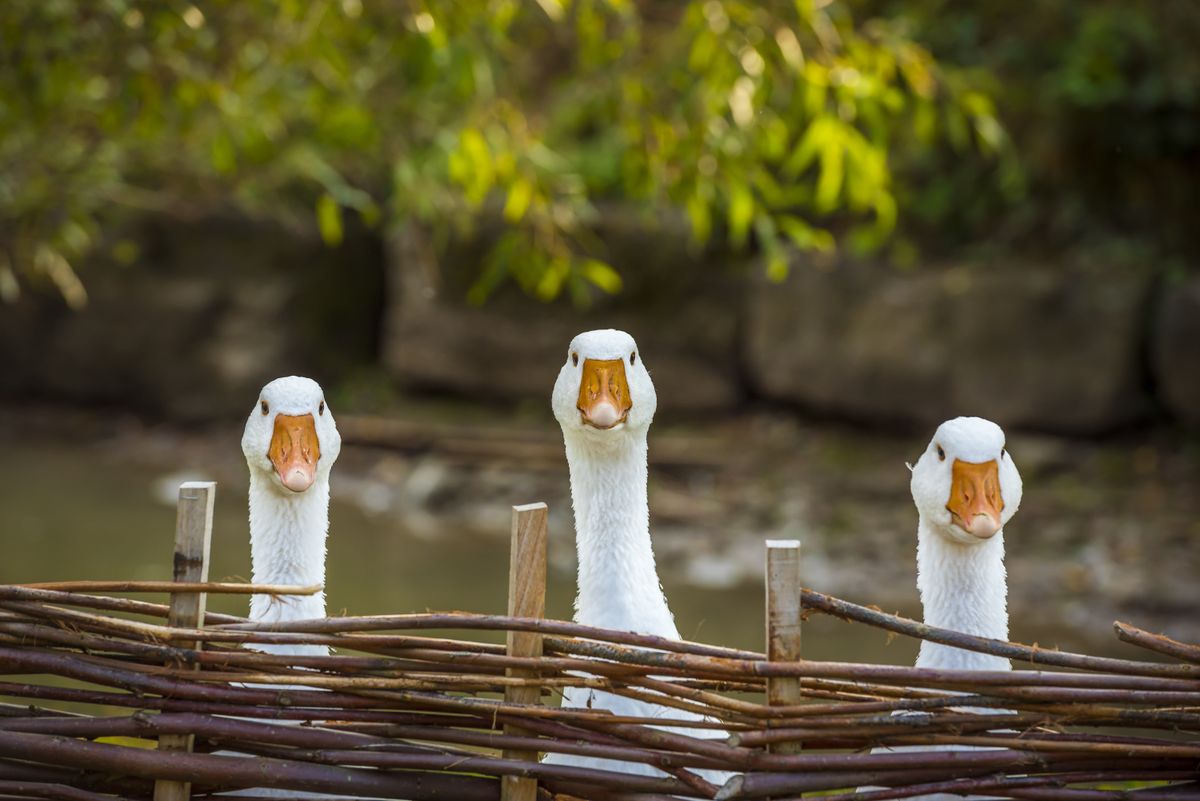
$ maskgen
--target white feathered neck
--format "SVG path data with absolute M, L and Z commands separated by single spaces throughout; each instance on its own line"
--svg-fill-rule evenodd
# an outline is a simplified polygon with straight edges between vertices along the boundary
M 938 534 L 922 516 L 918 528 L 918 585 L 926 624 L 984 637 L 1008 640 L 1007 590 L 1003 530 L 986 541 L 976 544 L 956 543 Z M 1007 659 L 963 650 L 922 640 L 917 666 L 951 669 L 1008 670 L 1012 667 Z
M 249 500 L 252 577 L 253 583 L 308 585 L 325 583 L 326 542 L 328 527 L 329 484 L 327 475 L 318 473 L 312 486 L 306 492 L 284 495 L 272 483 L 269 476 L 260 476 L 256 470 L 251 470 Z M 252 595 L 250 616 L 253 621 L 272 622 L 324 617 L 326 612 L 324 591 L 310 596 L 282 596 Z M 304 646 L 260 645 L 258 649 L 274 653 L 321 655 L 329 652 L 324 646 Z
M 647 430 L 615 432 L 602 437 L 567 430 L 564 437 L 569 468 L 575 520 L 578 567 L 578 593 L 576 601 L 576 620 L 581 623 L 678 639 L 678 632 L 661 587 L 650 539 L 647 494 Z

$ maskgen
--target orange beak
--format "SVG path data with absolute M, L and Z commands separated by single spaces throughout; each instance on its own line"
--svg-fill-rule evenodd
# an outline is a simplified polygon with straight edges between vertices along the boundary
M 584 423 L 599 429 L 609 429 L 625 421 L 632 404 L 622 359 L 608 360 L 585 359 L 583 368 L 577 404 Z
M 314 483 L 316 466 L 320 456 L 320 446 L 312 414 L 295 416 L 279 414 L 275 418 L 273 434 L 268 455 L 284 486 L 295 492 L 304 492 Z
M 1001 495 L 997 460 L 980 463 L 970 463 L 956 459 L 953 464 L 950 499 L 946 506 L 952 517 L 952 522 L 968 533 L 982 539 L 988 539 L 1001 529 L 1001 513 L 1004 507 Z

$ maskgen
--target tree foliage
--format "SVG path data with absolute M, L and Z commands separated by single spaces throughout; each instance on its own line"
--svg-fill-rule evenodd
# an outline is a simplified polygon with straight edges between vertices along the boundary
M 998 0 L 958 3 L 947 0 L 853 0 L 857 14 L 883 14 L 930 48 L 937 57 L 955 65 L 993 93 L 1012 139 L 1012 158 L 986 163 L 931 151 L 922 153 L 916 166 L 927 179 L 901 200 L 913 220 L 936 232 L 944 248 L 987 239 L 1004 249 L 1035 247 L 1054 251 L 1120 240 L 1155 254 L 1195 255 L 1199 249 L 1192 230 L 1200 196 L 1200 4 L 1190 0 L 1131 3 L 1116 0 L 1054 0 L 1020 5 Z
M 11 299 L 23 281 L 49 279 L 76 305 L 86 296 L 73 267 L 99 245 L 132 259 L 130 245 L 105 239 L 106 225 L 120 215 L 147 209 L 187 214 L 232 204 L 250 213 L 288 220 L 314 218 L 324 239 L 336 244 L 351 213 L 373 226 L 418 222 L 444 234 L 463 229 L 485 214 L 502 217 L 506 230 L 483 265 L 470 297 L 480 301 L 507 280 L 541 298 L 617 291 L 622 283 L 588 230 L 600 201 L 636 204 L 650 214 L 685 213 L 698 246 L 718 237 L 735 247 L 758 247 L 776 278 L 786 270 L 785 245 L 827 251 L 840 239 L 857 248 L 877 248 L 894 228 L 904 189 L 892 164 L 940 147 L 1002 155 L 1007 143 L 992 102 L 965 73 L 948 72 L 898 27 L 878 19 L 856 22 L 838 0 L 502 0 L 372 3 L 365 0 L 211 0 L 9 0 L 0 13 L 0 293 Z

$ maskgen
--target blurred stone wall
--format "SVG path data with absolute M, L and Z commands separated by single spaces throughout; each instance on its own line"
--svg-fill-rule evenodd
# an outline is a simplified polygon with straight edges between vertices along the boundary
M 739 368 L 740 311 L 748 288 L 741 269 L 724 267 L 716 254 L 695 253 L 688 245 L 688 231 L 683 221 L 659 221 L 653 228 L 618 214 L 608 214 L 596 233 L 625 281 L 621 294 L 610 296 L 595 291 L 591 305 L 580 309 L 564 297 L 550 305 L 530 298 L 511 286 L 502 288 L 483 305 L 471 306 L 462 300 L 477 277 L 479 261 L 485 256 L 488 231 L 436 258 L 417 230 L 400 231 L 389 243 L 391 288 L 382 349 L 383 361 L 390 372 L 412 388 L 446 390 L 484 398 L 547 400 L 573 336 L 595 328 L 623 328 L 635 336 L 658 389 L 660 407 L 697 411 L 735 408 L 743 399 Z
M 328 249 L 315 233 L 229 216 L 187 221 L 148 217 L 119 236 L 137 244 L 139 255 L 134 264 L 122 265 L 99 258 L 85 268 L 82 276 L 90 296 L 87 306 L 78 312 L 67 309 L 52 289 L 24 293 L 17 303 L 0 309 L 0 396 L 17 399 L 119 406 L 152 415 L 188 421 L 227 417 L 248 412 L 265 380 L 295 372 L 322 375 L 333 381 L 375 357 L 382 306 L 382 258 L 378 239 L 352 231 L 340 248 Z
M 315 233 L 226 216 L 186 222 L 150 218 L 132 232 L 143 254 L 132 266 L 97 263 L 83 275 L 92 299 L 85 311 L 69 312 L 52 293 L 28 294 L 14 306 L 0 306 L 0 396 L 121 406 L 175 419 L 196 420 L 241 415 L 265 379 L 298 371 L 333 385 L 360 371 L 381 371 L 413 391 L 438 390 L 478 398 L 545 402 L 572 335 L 594 327 L 621 327 L 634 334 L 655 380 L 662 410 L 722 413 L 757 401 L 796 407 L 800 412 L 875 424 L 924 425 L 957 414 L 985 415 L 1009 426 L 1082 435 L 1167 419 L 1200 427 L 1200 275 L 1164 275 L 1154 265 L 1089 261 L 934 265 L 903 271 L 886 264 L 798 256 L 785 282 L 770 283 L 757 263 L 690 247 L 685 222 L 644 220 L 609 211 L 595 233 L 627 284 L 619 296 L 597 294 L 588 309 L 575 308 L 565 299 L 546 305 L 505 287 L 481 307 L 463 301 L 485 252 L 488 230 L 437 255 L 415 228 L 384 238 L 355 230 L 338 249 L 327 248 Z
M 812 408 L 856 418 L 934 422 L 961 414 L 977 414 L 1020 427 L 1082 433 L 1118 428 L 1145 419 L 1155 408 L 1144 358 L 1155 280 L 1152 270 L 1130 265 L 1102 267 L 1094 264 L 1005 264 L 941 266 L 905 273 L 863 262 L 825 265 L 799 264 L 782 287 L 758 281 L 747 308 L 747 333 L 743 353 L 755 388 L 767 397 L 790 400 Z

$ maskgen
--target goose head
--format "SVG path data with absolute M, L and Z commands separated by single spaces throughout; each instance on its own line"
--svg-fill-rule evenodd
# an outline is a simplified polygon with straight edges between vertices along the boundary
M 912 496 L 922 518 L 940 535 L 960 544 L 975 545 L 985 542 L 998 533 L 1017 511 L 1022 497 L 1022 481 L 1010 454 L 1006 450 L 1004 433 L 996 423 L 977 417 L 960 417 L 942 423 L 916 464 L 912 466 L 911 488 Z
M 583 332 L 572 340 L 553 390 L 552 404 L 555 415 L 565 435 L 585 437 L 594 442 L 614 442 L 645 434 L 653 418 L 657 403 L 655 390 L 635 340 L 627 332 L 611 329 Z
M 242 447 L 249 469 L 284 496 L 302 494 L 319 481 L 327 481 L 330 471 L 340 452 L 341 439 L 320 385 L 311 379 L 295 376 L 277 378 L 263 387 L 247 421 L 242 439 Z

